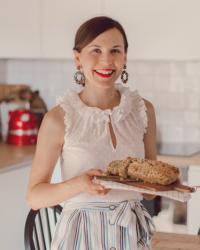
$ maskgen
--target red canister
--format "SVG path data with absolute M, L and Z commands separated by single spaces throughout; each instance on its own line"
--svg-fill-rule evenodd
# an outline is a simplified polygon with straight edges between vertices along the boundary
M 9 112 L 10 119 L 9 120 L 9 126 L 7 139 L 7 143 L 17 145 L 29 145 L 36 144 L 37 138 L 38 129 L 37 122 L 37 118 L 35 114 L 32 111 L 24 109 L 18 109 L 20 110 L 16 110 Z

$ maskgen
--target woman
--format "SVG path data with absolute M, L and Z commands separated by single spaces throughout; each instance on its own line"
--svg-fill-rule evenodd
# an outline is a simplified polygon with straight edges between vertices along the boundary
M 156 159 L 155 138 L 155 118 L 153 106 L 150 102 L 142 99 L 136 91 L 132 91 L 120 84 L 114 84 L 121 74 L 122 82 L 126 83 L 129 75 L 126 71 L 126 65 L 128 44 L 125 32 L 119 22 L 107 17 L 95 17 L 82 24 L 76 33 L 74 51 L 75 62 L 78 70 L 75 74 L 75 80 L 84 86 L 80 93 L 70 90 L 59 100 L 58 105 L 46 114 L 39 132 L 38 141 L 30 178 L 28 197 L 28 202 L 33 209 L 51 206 L 64 202 L 63 211 L 57 226 L 51 249 L 77 249 L 100 250 L 115 249 L 119 250 L 150 249 L 150 241 L 152 234 L 152 223 L 149 215 L 140 202 L 142 195 L 131 191 L 111 190 L 93 182 L 93 176 L 101 174 L 112 160 L 123 159 L 128 156 L 145 157 L 151 159 Z M 49 184 L 56 161 L 61 155 L 61 163 L 63 182 L 56 184 Z

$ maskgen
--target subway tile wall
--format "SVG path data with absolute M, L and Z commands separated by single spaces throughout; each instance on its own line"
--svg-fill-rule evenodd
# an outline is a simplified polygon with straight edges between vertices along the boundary
M 7 60 L 0 60 L 0 83 L 6 83 L 7 68 Z
M 157 140 L 168 143 L 174 142 L 187 143 L 200 143 L 200 62 L 179 62 L 174 61 L 170 62 L 166 61 L 130 61 L 127 65 L 127 70 L 130 75 L 128 85 L 133 89 L 137 88 L 142 96 L 152 102 L 155 108 L 157 120 Z M 26 83 L 30 85 L 33 90 L 39 89 L 41 94 L 47 104 L 49 109 L 55 105 L 56 96 L 60 95 L 68 88 L 81 89 L 78 85 L 74 83 L 73 76 L 75 69 L 73 61 L 57 60 L 12 60 L 0 60 L 0 82 L 7 82 L 8 84 L 17 83 Z

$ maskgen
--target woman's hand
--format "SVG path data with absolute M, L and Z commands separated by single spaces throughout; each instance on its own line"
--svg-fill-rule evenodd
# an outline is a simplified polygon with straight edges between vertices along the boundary
M 157 196 L 155 195 L 143 193 L 142 194 L 144 198 L 144 199 L 148 200 L 152 200 Z
M 96 195 L 94 194 L 104 195 L 108 193 L 111 189 L 106 188 L 103 186 L 99 184 L 95 183 L 92 181 L 95 175 L 96 176 L 100 176 L 104 175 L 102 171 L 98 169 L 91 169 L 87 171 L 86 172 L 79 176 L 75 177 L 77 180 L 77 184 L 80 188 L 82 193 L 83 192 L 85 192 Z

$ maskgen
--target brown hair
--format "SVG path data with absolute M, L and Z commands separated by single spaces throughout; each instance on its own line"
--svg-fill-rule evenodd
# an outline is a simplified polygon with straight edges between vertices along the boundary
M 73 50 L 75 50 L 79 52 L 100 34 L 110 29 L 115 28 L 119 30 L 123 37 L 124 43 L 125 52 L 127 52 L 128 47 L 128 43 L 126 35 L 124 30 L 121 24 L 117 21 L 113 19 L 106 16 L 99 16 L 88 20 L 81 25 L 77 31 L 75 37 L 75 44 Z

